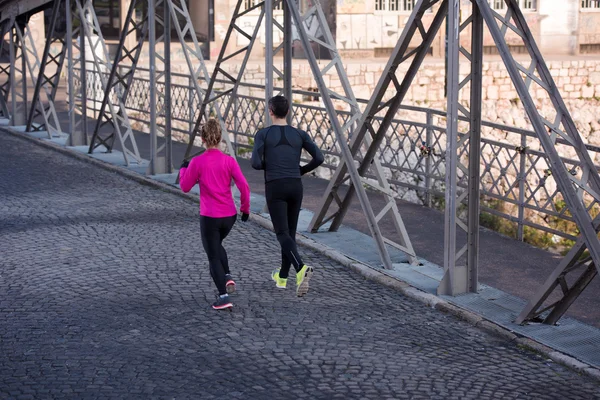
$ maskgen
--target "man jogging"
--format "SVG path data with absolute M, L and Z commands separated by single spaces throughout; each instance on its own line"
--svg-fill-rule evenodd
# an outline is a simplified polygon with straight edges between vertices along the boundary
M 267 204 L 275 232 L 281 247 L 282 260 L 281 268 L 272 272 L 272 277 L 278 288 L 286 288 L 289 269 L 293 265 L 296 271 L 297 296 L 303 296 L 308 292 L 310 279 L 313 272 L 313 268 L 304 264 L 298 252 L 295 239 L 297 226 L 303 195 L 303 188 L 301 176 L 315 169 L 324 162 L 324 158 L 322 153 L 306 132 L 287 125 L 286 118 L 289 111 L 289 102 L 284 96 L 275 96 L 268 101 L 268 111 L 273 122 L 271 126 L 260 130 L 255 136 L 252 157 L 252 168 L 265 171 L 265 188 Z M 307 165 L 300 166 L 301 153 L 304 148 L 313 158 Z

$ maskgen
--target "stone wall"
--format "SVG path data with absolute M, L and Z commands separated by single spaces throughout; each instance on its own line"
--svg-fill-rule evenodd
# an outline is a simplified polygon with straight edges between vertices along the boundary
M 600 60 L 585 60 L 549 61 L 547 64 L 558 88 L 584 139 L 591 144 L 600 145 Z M 506 69 L 501 60 L 483 62 L 483 116 L 485 120 L 525 129 L 531 129 L 520 101 Z M 430 62 L 423 64 L 408 91 L 403 104 L 446 110 L 444 62 Z M 362 63 L 349 60 L 345 65 L 349 81 L 357 98 L 368 99 L 372 94 L 386 64 L 372 61 Z M 295 60 L 293 65 L 294 89 L 313 90 L 317 87 L 307 62 Z M 244 80 L 246 82 L 264 85 L 264 63 L 252 62 L 248 64 Z M 536 85 L 531 84 L 531 95 L 544 115 L 551 114 L 552 107 L 545 91 Z M 331 90 L 343 92 L 341 84 L 333 72 L 325 76 L 325 82 Z M 461 94 L 461 102 L 468 103 L 468 90 L 462 89 Z M 264 92 L 259 90 L 251 90 L 246 93 L 260 97 L 264 96 Z M 231 72 L 237 72 L 238 65 L 228 65 L 227 69 Z M 464 71 L 469 66 L 463 65 L 460 71 Z M 406 70 L 399 69 L 398 76 Z M 213 66 L 209 62 L 209 70 Z

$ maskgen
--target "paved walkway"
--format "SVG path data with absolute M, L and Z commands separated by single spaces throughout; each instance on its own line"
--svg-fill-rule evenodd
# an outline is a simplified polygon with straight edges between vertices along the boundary
M 239 286 L 234 312 L 217 312 L 208 307 L 215 294 L 198 236 L 197 205 L 185 199 L 138 183 L 0 132 L 0 361 L 0 398 L 178 398 L 299 399 L 504 398 L 585 399 L 600 398 L 600 384 L 462 322 L 405 297 L 395 291 L 370 282 L 322 256 L 302 249 L 317 272 L 310 293 L 300 300 L 292 290 L 275 290 L 267 274 L 280 257 L 274 235 L 253 223 L 238 223 L 226 243 Z

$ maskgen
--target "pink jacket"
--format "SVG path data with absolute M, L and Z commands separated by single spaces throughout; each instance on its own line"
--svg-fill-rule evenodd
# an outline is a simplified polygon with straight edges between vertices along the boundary
M 189 192 L 198 182 L 200 190 L 200 215 L 215 218 L 229 217 L 238 214 L 232 195 L 230 182 L 232 178 L 241 193 L 241 213 L 250 214 L 250 193 L 249 186 L 236 160 L 217 149 L 208 149 L 203 154 L 192 159 L 188 167 L 180 169 L 180 186 L 183 192 Z

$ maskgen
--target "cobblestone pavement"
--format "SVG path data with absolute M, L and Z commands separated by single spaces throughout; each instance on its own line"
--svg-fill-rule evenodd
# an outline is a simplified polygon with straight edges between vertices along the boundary
M 419 399 L 494 398 L 585 399 L 600 398 L 600 384 L 498 338 L 493 337 L 451 316 L 432 310 L 387 288 L 371 283 L 320 255 L 303 249 L 316 272 L 310 293 L 300 300 L 292 288 L 276 291 L 268 274 L 279 258 L 274 234 L 254 224 L 238 222 L 226 242 L 235 278 L 239 284 L 233 312 L 218 312 L 209 308 L 215 293 L 198 235 L 197 205 L 185 199 L 135 182 L 0 132 L 0 398 L 49 398 L 342 399 Z

